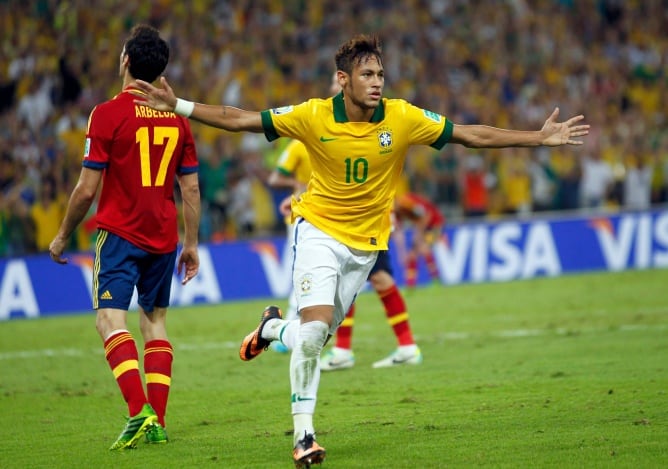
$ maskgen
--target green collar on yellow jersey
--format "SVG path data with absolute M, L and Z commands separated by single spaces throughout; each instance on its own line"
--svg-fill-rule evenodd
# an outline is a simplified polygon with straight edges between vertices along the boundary
M 335 122 L 340 123 L 345 123 L 350 122 L 346 114 L 343 96 L 343 92 L 341 92 L 332 98 L 333 102 L 333 110 L 334 114 Z M 378 107 L 375 110 L 369 122 L 374 123 L 380 122 L 384 120 L 384 102 L 381 100 Z

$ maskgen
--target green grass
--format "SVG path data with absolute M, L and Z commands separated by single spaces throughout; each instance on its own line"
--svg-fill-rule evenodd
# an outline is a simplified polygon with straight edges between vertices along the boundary
M 487 467 L 492 468 L 659 468 L 668 466 L 668 269 L 610 274 L 593 274 L 505 283 L 422 288 L 406 295 L 414 333 L 425 356 L 422 366 L 374 370 L 370 365 L 393 349 L 394 341 L 376 295 L 365 292 L 358 301 L 354 342 L 357 362 L 352 370 L 323 374 L 315 420 L 320 443 L 329 451 L 323 468 Z M 240 362 L 237 355 L 239 340 L 256 325 L 265 301 L 172 309 L 168 325 L 176 353 L 168 419 L 170 444 L 158 447 L 141 444 L 136 451 L 112 452 L 106 450 L 123 427 L 126 408 L 105 361 L 92 314 L 0 322 L 0 468 L 175 467 L 292 468 L 288 357 L 270 351 L 251 363 Z M 138 338 L 137 315 L 129 314 L 130 329 Z

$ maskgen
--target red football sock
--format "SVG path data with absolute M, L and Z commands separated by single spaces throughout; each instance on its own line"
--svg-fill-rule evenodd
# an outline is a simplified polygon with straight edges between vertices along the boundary
M 106 358 L 111 368 L 123 396 L 128 405 L 129 415 L 131 417 L 139 413 L 147 402 L 139 371 L 138 360 L 138 352 L 132 335 L 127 331 L 122 331 L 108 338 L 104 344 Z
M 401 346 L 414 344 L 414 340 L 411 331 L 409 323 L 409 317 L 404 299 L 396 285 L 394 285 L 390 288 L 378 293 L 384 305 L 388 322 L 393 329 L 399 345 Z
M 144 371 L 146 380 L 148 401 L 156 412 L 160 424 L 165 428 L 165 417 L 171 382 L 173 354 L 173 348 L 168 340 L 161 339 L 149 341 L 145 344 L 144 355 Z
M 417 282 L 417 275 L 418 271 L 417 258 L 411 255 L 407 261 L 405 276 L 406 283 L 408 287 L 415 287 Z
M 355 304 L 353 303 L 347 313 L 344 319 L 341 324 L 337 330 L 336 335 L 336 341 L 335 345 L 336 347 L 350 350 L 351 348 L 352 337 L 354 321 L 355 308 Z

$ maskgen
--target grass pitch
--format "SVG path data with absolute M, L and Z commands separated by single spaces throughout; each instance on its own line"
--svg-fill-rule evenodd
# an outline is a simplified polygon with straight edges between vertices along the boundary
M 506 283 L 421 288 L 406 294 L 413 331 L 425 358 L 421 366 L 374 370 L 370 365 L 395 348 L 394 337 L 385 321 L 381 303 L 373 293 L 363 293 L 358 300 L 354 346 L 357 364 L 351 370 L 323 373 L 315 421 L 319 441 L 329 452 L 322 468 L 488 467 L 493 468 L 668 468 L 668 269 L 594 274 Z M 135 468 L 140 467 L 185 468 L 195 467 L 268 468 L 292 467 L 288 356 L 269 351 L 249 364 L 240 361 L 237 354 L 240 339 L 256 325 L 267 300 L 171 309 L 168 324 L 175 351 L 174 374 L 167 418 L 170 443 L 159 447 L 140 443 L 137 449 L 115 453 L 107 450 L 125 424 L 126 407 L 104 359 L 102 345 L 94 329 L 94 314 L 82 314 L 56 318 L 0 322 L 0 468 Z M 129 326 L 138 339 L 137 314 L 129 314 Z

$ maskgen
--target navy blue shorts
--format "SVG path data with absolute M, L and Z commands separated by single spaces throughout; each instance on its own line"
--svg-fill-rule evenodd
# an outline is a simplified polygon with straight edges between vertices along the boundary
M 369 274 L 369 277 L 378 271 L 383 270 L 387 272 L 391 276 L 393 276 L 393 271 L 391 265 L 391 260 L 388 249 L 383 251 L 379 251 L 377 259 Z
M 99 230 L 97 235 L 95 259 L 93 274 L 93 309 L 110 308 L 128 310 L 136 286 L 138 294 L 138 304 L 148 313 L 152 312 L 155 307 L 165 307 L 169 306 L 172 278 L 176 260 L 176 250 L 167 254 L 160 254 L 150 253 L 136 246 L 120 237 L 105 230 Z

